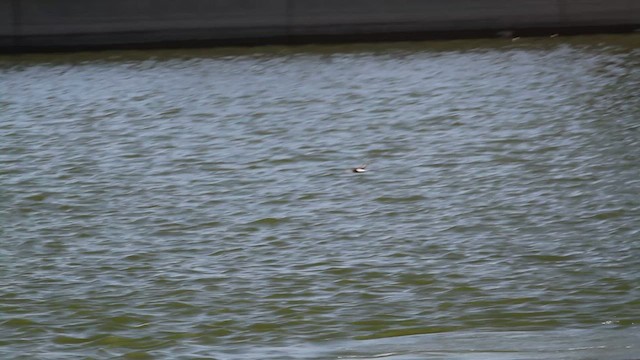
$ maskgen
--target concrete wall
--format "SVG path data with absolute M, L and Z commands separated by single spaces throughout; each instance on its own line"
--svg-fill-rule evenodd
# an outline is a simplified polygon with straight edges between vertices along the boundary
M 635 0 L 561 0 L 561 9 L 563 13 L 561 20 L 569 25 L 605 25 L 618 23 L 639 24 L 640 16 L 640 1 Z
M 560 23 L 557 0 L 390 0 L 321 0 L 296 0 L 292 21 L 292 32 L 297 34 L 334 32 L 339 33 L 346 32 L 393 31 L 414 32 L 476 30 L 544 26 Z M 333 26 L 327 27 L 327 23 Z
M 0 49 L 4 48 L 8 48 L 13 46 L 14 25 L 14 16 L 13 5 L 12 1 L 0 0 Z
M 640 25 L 640 0 L 0 0 L 0 50 L 11 51 L 46 49 L 131 46 L 148 44 L 165 45 L 197 43 L 213 45 L 231 43 L 285 43 L 306 40 L 340 40 L 341 36 L 368 36 L 372 41 L 381 36 L 407 34 L 429 38 L 448 33 L 491 34 L 499 30 L 535 30 L 553 32 L 570 28 L 587 28 L 605 31 L 623 27 L 632 30 Z

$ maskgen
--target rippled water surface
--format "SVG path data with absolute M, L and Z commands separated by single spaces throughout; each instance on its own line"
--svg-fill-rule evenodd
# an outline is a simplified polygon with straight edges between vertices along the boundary
M 126 358 L 135 359 L 621 359 L 640 359 L 640 35 L 573 38 L 467 41 L 425 43 L 35 55 L 0 57 L 0 356 L 14 359 Z M 354 174 L 348 169 L 368 162 L 368 173 Z

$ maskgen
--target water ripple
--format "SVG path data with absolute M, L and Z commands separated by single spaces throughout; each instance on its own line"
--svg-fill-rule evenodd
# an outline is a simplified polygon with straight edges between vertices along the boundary
M 168 51 L 0 57 L 1 95 L 0 110 L 0 276 L 0 355 L 9 358 L 218 358 L 222 359 L 433 358 L 633 358 L 637 353 L 640 269 L 640 135 L 636 119 L 640 113 L 638 35 L 561 39 L 523 39 L 517 43 L 494 41 L 390 44 L 319 47 Z M 352 174 L 350 168 L 368 162 L 368 173 Z

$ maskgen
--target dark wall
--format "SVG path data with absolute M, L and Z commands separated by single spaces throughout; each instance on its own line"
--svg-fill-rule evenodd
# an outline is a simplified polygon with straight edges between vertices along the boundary
M 156 44 L 184 44 L 198 42 L 216 44 L 244 42 L 257 44 L 272 42 L 286 43 L 305 38 L 319 40 L 323 37 L 338 40 L 342 36 L 369 36 L 373 41 L 378 36 L 394 34 L 412 34 L 428 38 L 449 33 L 463 36 L 475 33 L 486 35 L 502 30 L 535 30 L 553 32 L 560 30 L 587 28 L 604 32 L 621 27 L 630 30 L 640 26 L 640 0 L 370 0 L 0 0 L 0 48 L 4 50 L 25 50 L 41 48 L 74 48 Z

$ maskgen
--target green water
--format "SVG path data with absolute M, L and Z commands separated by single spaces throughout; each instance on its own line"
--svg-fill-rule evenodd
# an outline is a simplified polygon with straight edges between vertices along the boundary
M 639 359 L 640 327 L 640 35 L 394 44 L 113 52 L 0 57 L 0 357 L 10 359 L 474 359 Z M 349 169 L 368 162 L 368 173 L 354 174 Z

